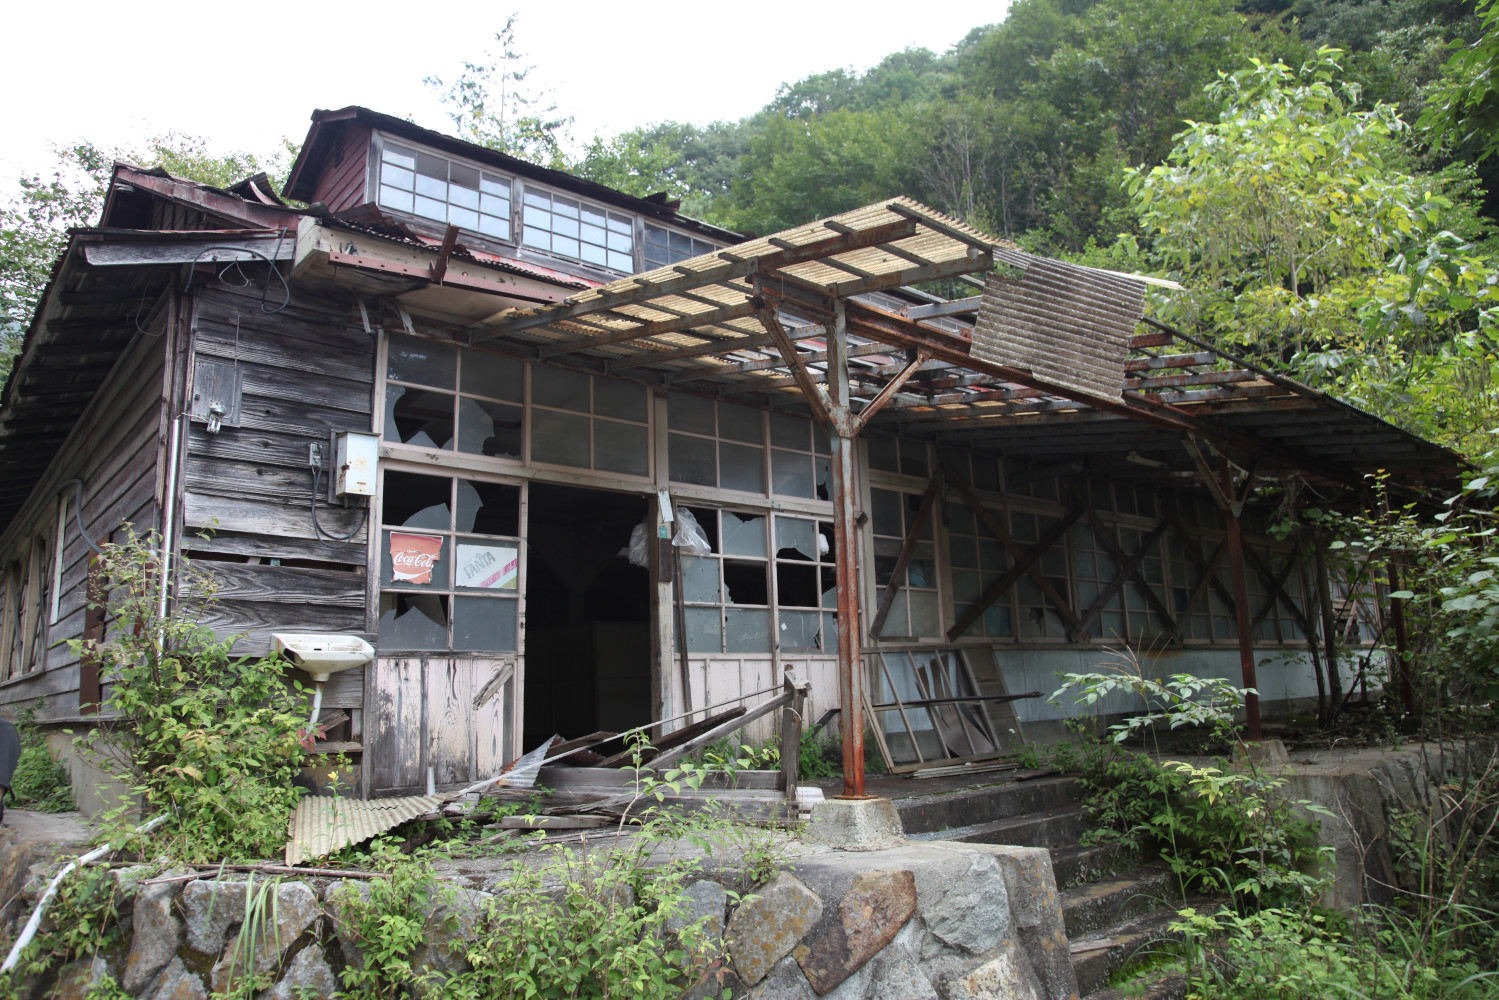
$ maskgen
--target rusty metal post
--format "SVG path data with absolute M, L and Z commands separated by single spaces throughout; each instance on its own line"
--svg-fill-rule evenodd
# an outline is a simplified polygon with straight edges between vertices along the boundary
M 1394 629 L 1397 660 L 1396 668 L 1403 705 L 1407 713 L 1415 714 L 1416 707 L 1411 666 L 1408 657 L 1408 642 L 1404 609 L 1404 599 L 1391 596 L 1389 600 L 1391 623 Z M 1389 587 L 1392 593 L 1401 589 L 1399 566 L 1392 561 L 1388 567 Z
M 1225 510 L 1224 514 L 1227 546 L 1231 566 L 1237 634 L 1241 665 L 1242 687 L 1255 689 L 1255 693 L 1246 694 L 1245 704 L 1247 740 L 1260 740 L 1262 733 L 1251 620 L 1241 526 L 1237 510 Z
M 827 341 L 828 390 L 833 404 L 829 429 L 832 455 L 832 488 L 836 581 L 838 646 L 837 651 L 844 776 L 843 798 L 865 797 L 862 661 L 860 642 L 859 543 L 856 510 L 855 443 L 850 406 L 846 328 L 842 299 L 835 301 L 835 313 Z

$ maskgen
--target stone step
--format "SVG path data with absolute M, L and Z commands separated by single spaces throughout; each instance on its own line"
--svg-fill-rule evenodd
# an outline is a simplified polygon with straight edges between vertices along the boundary
M 1071 947 L 1073 965 L 1080 993 L 1087 998 L 1099 993 L 1099 1000 L 1112 991 L 1105 990 L 1109 975 L 1134 958 L 1141 957 L 1144 950 L 1174 938 L 1167 926 L 1178 917 L 1173 909 L 1161 908 L 1098 934 L 1072 936 Z
M 938 840 L 1001 845 L 1051 848 L 1052 846 L 1075 844 L 1086 828 L 1086 811 L 1080 807 L 1073 806 L 1044 812 L 1033 812 L 1007 818 L 924 832 L 908 833 L 912 840 Z
M 1050 852 L 1056 885 L 1060 891 L 1108 876 L 1139 864 L 1138 849 L 1134 843 L 1123 841 L 1111 841 L 1095 845 L 1085 846 L 1078 844 L 1052 848 Z
M 1147 865 L 1063 891 L 1061 895 L 1067 935 L 1074 942 L 1096 936 L 1096 932 L 1158 909 L 1177 908 L 1179 899 L 1175 880 L 1168 869 L 1160 865 Z
M 1186 977 L 1181 975 L 1172 975 L 1163 977 L 1153 978 L 1148 976 L 1138 980 L 1134 980 L 1117 988 L 1105 988 L 1087 995 L 1083 1000 L 1184 1000 L 1188 993 L 1189 983 Z
M 933 794 L 912 796 L 895 800 L 907 836 L 1007 819 L 1029 813 L 1048 811 L 1074 806 L 1080 801 L 1076 779 L 1060 776 L 1029 781 L 1014 781 Z

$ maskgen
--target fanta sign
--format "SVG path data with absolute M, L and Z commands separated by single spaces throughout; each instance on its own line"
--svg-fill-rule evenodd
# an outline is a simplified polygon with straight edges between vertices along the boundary
M 518 569 L 518 548 L 513 546 L 465 544 L 460 542 L 456 547 L 455 582 L 459 587 L 512 590 L 517 589 Z
M 393 581 L 422 585 L 431 584 L 434 567 L 441 555 L 443 536 L 392 532 L 389 539 Z

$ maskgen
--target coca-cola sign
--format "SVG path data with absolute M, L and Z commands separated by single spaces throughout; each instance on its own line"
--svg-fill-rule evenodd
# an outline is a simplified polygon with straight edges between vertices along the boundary
M 393 581 L 422 585 L 431 584 L 433 570 L 441 555 L 443 536 L 396 532 L 390 532 L 389 543 Z

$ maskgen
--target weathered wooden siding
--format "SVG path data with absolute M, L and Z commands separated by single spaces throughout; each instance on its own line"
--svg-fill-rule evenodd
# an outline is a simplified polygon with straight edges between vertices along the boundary
M 40 526 L 55 532 L 58 496 L 66 497 L 67 515 L 62 534 L 61 582 L 56 621 L 52 620 L 50 598 L 37 612 L 47 616 L 44 642 L 30 663 L 15 664 L 7 679 L 0 681 L 0 704 L 10 709 L 35 708 L 39 721 L 65 721 L 79 718 L 79 662 L 67 642 L 83 635 L 86 604 L 86 580 L 90 551 L 78 530 L 74 487 L 63 485 L 75 478 L 83 480 L 83 525 L 95 542 L 122 540 L 126 523 L 142 534 L 159 527 L 159 444 L 165 419 L 166 359 L 172 339 L 159 330 L 139 335 L 125 351 L 18 516 L 0 539 L 0 554 L 8 561 Z M 46 572 L 55 569 L 49 557 Z
M 318 540 L 312 522 L 312 471 L 308 464 L 309 445 L 329 446 L 329 431 L 372 429 L 375 339 L 363 330 L 354 301 L 298 293 L 286 309 L 268 315 L 261 308 L 261 289 L 254 283 L 243 291 L 214 283 L 195 296 L 191 330 L 194 361 L 209 359 L 238 365 L 242 383 L 240 426 L 209 434 L 202 423 L 189 425 L 181 472 L 182 550 L 215 573 L 222 588 L 208 624 L 221 634 L 243 633 L 236 651 L 253 654 L 270 650 L 272 631 L 364 632 L 367 624 L 365 575 L 367 524 L 345 545 Z M 342 535 L 363 521 L 363 510 L 328 505 L 320 499 L 317 515 L 325 533 Z M 324 699 L 329 708 L 358 708 L 363 704 L 358 676 L 340 677 L 338 700 Z
M 371 132 L 368 128 L 350 128 L 345 131 L 340 145 L 321 174 L 314 196 L 314 201 L 320 201 L 332 211 L 339 212 L 358 206 L 372 199 L 366 196 L 367 161 Z
M 513 670 L 513 658 L 500 657 L 431 655 L 378 659 L 373 667 L 368 724 L 371 739 L 367 771 L 371 795 L 424 791 L 429 767 L 438 787 L 465 784 L 490 776 L 515 755 L 514 736 L 520 692 Z
M 691 704 L 695 709 L 718 704 L 751 692 L 759 691 L 779 683 L 780 678 L 771 655 L 689 656 L 689 669 L 692 692 Z M 791 655 L 781 657 L 781 670 L 793 670 L 801 679 L 810 682 L 812 689 L 803 721 L 804 727 L 811 726 L 828 708 L 838 707 L 837 661 L 835 657 Z M 766 740 L 779 733 L 779 718 L 769 716 L 752 723 L 739 732 L 741 741 L 754 742 Z M 673 660 L 672 690 L 673 706 L 684 706 L 673 711 L 685 711 L 680 669 Z M 747 699 L 744 704 L 751 708 L 771 698 L 773 693 Z

